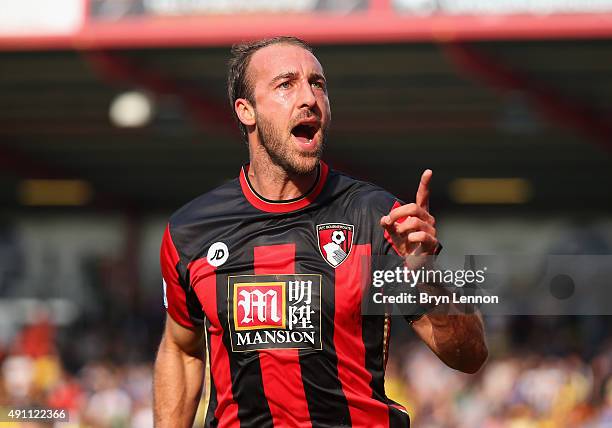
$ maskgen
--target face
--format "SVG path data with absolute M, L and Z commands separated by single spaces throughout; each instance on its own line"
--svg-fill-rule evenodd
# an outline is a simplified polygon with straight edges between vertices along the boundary
M 325 79 L 321 65 L 312 53 L 298 46 L 287 44 L 276 44 L 261 49 L 252 56 L 248 71 L 253 87 L 254 108 L 257 139 L 266 151 L 272 162 L 280 166 L 289 174 L 302 175 L 312 172 L 316 167 L 322 152 L 326 133 L 330 120 L 330 109 Z

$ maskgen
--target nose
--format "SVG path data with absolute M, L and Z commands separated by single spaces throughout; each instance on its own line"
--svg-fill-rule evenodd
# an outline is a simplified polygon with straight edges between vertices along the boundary
M 317 99 L 314 92 L 310 82 L 306 81 L 301 85 L 299 99 L 300 108 L 305 107 L 312 109 L 316 104 Z

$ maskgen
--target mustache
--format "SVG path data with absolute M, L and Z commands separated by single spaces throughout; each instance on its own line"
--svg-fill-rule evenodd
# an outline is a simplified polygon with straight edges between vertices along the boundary
M 292 128 L 300 123 L 301 121 L 306 120 L 312 120 L 313 118 L 321 125 L 322 118 L 321 115 L 311 110 L 307 110 L 300 113 L 295 117 L 293 118 L 291 122 L 291 126 Z

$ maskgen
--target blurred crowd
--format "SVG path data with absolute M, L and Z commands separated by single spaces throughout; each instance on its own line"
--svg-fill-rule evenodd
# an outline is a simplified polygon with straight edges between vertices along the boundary
M 55 344 L 55 330 L 50 324 L 43 320 L 20 331 L 13 341 L 0 355 L 0 407 L 7 409 L 18 409 L 27 407 L 56 408 L 67 409 L 69 416 L 69 422 L 55 424 L 64 427 L 124 427 L 147 428 L 152 426 L 152 367 L 150 362 L 132 363 L 125 363 L 106 361 L 94 361 L 86 363 L 75 372 L 68 370 L 65 359 L 61 357 Z
M 501 357 L 492 357 L 477 375 L 466 375 L 446 367 L 430 351 L 420 344 L 414 344 L 405 352 L 395 353 L 396 357 L 389 360 L 387 368 L 386 389 L 389 397 L 403 404 L 408 410 L 414 426 L 420 428 L 585 428 L 596 428 L 612 427 L 612 346 L 607 347 L 588 361 L 576 355 L 556 356 L 545 356 L 533 353 L 513 354 Z
M 386 387 L 389 397 L 403 404 L 409 411 L 414 426 L 420 428 L 580 428 L 612 427 L 612 343 L 601 342 L 590 358 L 574 353 L 546 355 L 537 351 L 519 351 L 515 348 L 497 355 L 493 354 L 483 369 L 477 375 L 466 375 L 445 367 L 422 343 L 413 340 L 400 340 L 392 350 L 387 367 Z M 11 342 L 0 349 L 0 406 L 5 409 L 23 406 L 55 407 L 68 409 L 71 422 L 54 425 L 63 427 L 138 428 L 152 427 L 152 353 L 148 361 L 128 362 L 115 359 L 87 361 L 79 367 L 72 367 L 58 350 L 56 329 L 43 319 L 22 329 Z

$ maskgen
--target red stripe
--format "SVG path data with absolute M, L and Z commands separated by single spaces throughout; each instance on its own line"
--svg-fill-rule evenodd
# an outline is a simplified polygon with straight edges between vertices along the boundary
M 298 350 L 276 350 L 266 351 L 259 351 L 264 392 L 267 399 L 275 427 L 311 427 L 310 417 L 306 400 L 299 360 Z M 282 244 L 284 245 L 262 246 L 254 248 L 254 266 L 255 274 L 295 274 L 295 244 Z
M 171 237 L 170 230 L 168 225 L 165 230 L 162 240 L 160 255 L 160 263 L 163 277 L 166 284 L 167 311 L 173 320 L 184 327 L 193 328 L 194 326 L 190 319 L 186 303 L 186 297 L 185 292 L 180 283 L 176 267 L 179 260 L 179 256 Z
M 409 414 L 408 413 L 405 407 L 401 405 L 397 404 L 390 404 L 390 406 L 395 408 L 407 414 Z
M 609 39 L 612 35 L 612 14 L 608 12 L 596 13 L 557 13 L 548 15 L 534 14 L 486 15 L 459 15 L 439 14 L 423 17 L 389 11 L 383 9 L 364 13 L 342 14 L 328 13 L 286 14 L 279 20 L 275 14 L 229 14 L 174 17 L 176 16 L 138 17 L 116 21 L 91 20 L 78 31 L 67 34 L 16 35 L 0 34 L 0 50 L 32 50 L 55 49 L 102 50 L 100 49 L 179 47 L 195 46 L 200 47 L 224 47 L 243 40 L 255 40 L 275 34 L 292 34 L 314 44 L 362 44 L 412 42 L 435 42 L 487 40 L 542 40 L 573 39 Z
M 338 373 L 341 384 L 348 403 L 353 426 L 384 427 L 389 427 L 389 417 L 387 405 L 374 399 L 370 384 L 372 377 L 365 365 L 365 347 L 362 336 L 361 306 L 364 284 L 362 284 L 363 270 L 369 267 L 363 263 L 368 263 L 366 257 L 371 256 L 371 244 L 355 245 L 347 260 L 335 269 L 335 312 L 334 343 L 338 361 Z
M 228 352 L 222 340 L 223 334 L 223 328 L 220 323 L 217 311 L 216 268 L 210 265 L 205 258 L 192 261 L 188 266 L 193 287 L 199 299 L 203 304 L 204 311 L 210 323 L 210 341 L 209 346 L 211 371 L 217 394 L 217 407 L 215 411 L 215 416 L 219 422 L 219 427 L 239 428 L 240 424 L 238 417 L 238 406 L 234 399 L 232 389 L 232 383 Z

